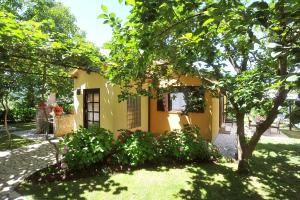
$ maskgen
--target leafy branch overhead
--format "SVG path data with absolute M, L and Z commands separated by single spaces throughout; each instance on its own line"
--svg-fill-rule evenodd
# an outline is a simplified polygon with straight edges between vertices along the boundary
M 87 42 L 80 36 L 75 36 L 71 38 L 64 34 L 56 33 L 48 33 L 43 30 L 48 26 L 52 24 L 53 25 L 52 21 L 35 22 L 31 20 L 25 21 L 20 21 L 16 19 L 14 15 L 4 12 L 0 12 L 0 38 L 1 44 L 0 48 L 1 58 L 1 68 L 2 70 L 6 69 L 32 71 L 42 72 L 41 68 L 38 67 L 40 63 L 47 64 L 53 67 L 58 67 L 58 72 L 65 74 L 69 71 L 64 69 L 73 66 L 85 66 L 95 68 L 102 65 L 104 58 L 99 54 L 99 50 L 91 43 Z M 29 69 L 29 63 L 34 66 Z
M 110 61 L 112 65 L 107 68 L 106 75 L 113 82 L 122 86 L 124 99 L 135 87 L 137 93 L 151 96 L 151 90 L 159 88 L 160 80 L 167 80 L 171 78 L 189 75 L 197 76 L 203 80 L 204 84 L 209 83 L 208 88 L 216 88 L 225 95 L 233 106 L 238 123 L 238 133 L 242 150 L 242 160 L 246 161 L 251 155 L 261 135 L 272 123 L 276 117 L 279 108 L 283 103 L 289 90 L 293 89 L 295 84 L 289 81 L 299 67 L 300 49 L 300 2 L 295 0 L 257 1 L 218 1 L 210 0 L 204 1 L 200 0 L 190 1 L 179 0 L 173 1 L 137 0 L 136 1 L 124 1 L 131 6 L 131 11 L 126 21 L 122 21 L 113 14 L 109 13 L 107 8 L 103 6 L 104 13 L 99 16 L 113 28 L 113 39 L 105 45 L 110 51 Z M 246 142 L 244 134 L 244 116 L 252 110 L 264 110 L 266 120 L 258 126 L 255 133 L 250 142 Z M 275 97 L 271 98 L 270 93 L 276 93 Z M 144 82 L 148 83 L 146 88 Z

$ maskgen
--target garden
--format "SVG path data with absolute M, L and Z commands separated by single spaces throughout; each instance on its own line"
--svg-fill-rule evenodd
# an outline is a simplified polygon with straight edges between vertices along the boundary
M 49 182 L 70 180 L 97 175 L 98 171 L 107 170 L 113 172 L 124 172 L 142 168 L 153 168 L 164 165 L 180 165 L 190 163 L 209 163 L 214 161 L 221 157 L 216 147 L 202 138 L 198 127 L 187 125 L 181 130 L 175 130 L 164 134 L 160 136 L 156 136 L 150 132 L 146 132 L 138 130 L 132 132 L 128 130 L 120 130 L 119 136 L 115 139 L 113 133 L 108 130 L 96 126 L 92 126 L 87 129 L 83 128 L 67 135 L 59 142 L 61 158 L 57 163 L 41 170 L 28 177 L 27 180 L 34 183 L 45 183 Z
M 233 160 L 220 156 L 214 147 L 199 136 L 199 130 L 195 127 L 186 126 L 183 130 L 171 132 L 157 138 L 153 134 L 140 131 L 131 132 L 127 130 L 122 131 L 117 139 L 114 139 L 112 133 L 102 128 L 94 127 L 87 129 L 80 129 L 74 134 L 66 136 L 61 142 L 62 162 L 38 171 L 30 176 L 16 188 L 19 193 L 30 199 L 95 199 L 100 198 L 107 199 L 208 199 L 297 199 L 300 188 L 299 166 L 300 162 L 300 140 L 288 138 L 279 141 L 275 138 L 265 138 L 261 140 L 250 162 L 253 171 L 250 175 L 242 176 L 236 173 L 237 165 Z
M 300 151 L 299 130 L 291 131 L 291 125 L 299 123 L 300 75 L 300 2 L 293 0 L 260 1 L 172 0 L 168 1 L 146 0 L 116 0 L 121 9 L 110 1 L 105 1 L 106 5 L 98 5 L 92 1 L 79 3 L 74 10 L 65 5 L 72 1 L 40 0 L 0 1 L 0 116 L 6 136 L 0 137 L 1 158 L 0 196 L 9 199 L 15 184 L 31 173 L 16 189 L 20 194 L 33 199 L 128 199 L 299 199 L 300 187 Z M 47 137 L 49 145 L 28 145 L 35 143 L 11 134 L 10 129 L 14 122 L 22 122 L 24 128 L 31 129 L 37 105 L 44 105 L 52 92 L 63 101 L 55 109 L 57 114 L 62 113 L 61 105 L 72 113 L 73 95 L 82 95 L 81 90 L 85 83 L 74 89 L 74 70 L 96 73 L 121 90 L 117 101 L 125 101 L 131 96 L 144 96 L 154 98 L 153 91 L 164 94 L 170 92 L 172 87 L 185 84 L 179 81 L 189 75 L 200 79 L 204 89 L 211 92 L 213 96 L 226 99 L 232 110 L 231 121 L 235 126 L 240 148 L 238 161 L 222 157 L 213 145 L 201 138 L 199 129 L 195 126 L 187 126 L 180 130 L 170 131 L 159 136 L 149 132 L 121 130 L 116 138 L 109 130 L 94 126 L 87 129 L 82 128 L 64 137 L 59 143 L 59 147 Z M 264 138 L 264 133 L 270 128 L 283 108 L 293 121 L 283 132 L 291 138 Z M 245 130 L 245 118 L 253 112 L 263 116 L 255 126 L 250 136 Z M 48 136 L 48 120 L 45 107 L 41 106 L 45 119 L 45 126 L 39 132 Z M 92 13 L 106 28 L 97 27 L 100 23 L 90 24 L 93 7 L 97 9 Z M 52 150 L 61 157 L 54 164 L 43 168 L 45 163 L 52 163 Z M 290 93 L 298 94 L 297 103 L 288 98 Z M 100 44 L 94 41 L 104 38 L 106 33 L 110 33 L 108 39 Z M 87 33 L 79 24 L 92 27 Z M 90 39 L 90 32 L 98 38 Z M 80 15 L 75 16 L 72 12 L 77 10 Z M 23 165 L 25 159 L 30 161 L 28 165 Z M 6 145 L 16 150 L 6 150 Z M 97 35 L 95 27 L 101 29 Z M 30 146 L 36 146 L 34 152 Z M 168 84 L 161 84 L 167 80 Z

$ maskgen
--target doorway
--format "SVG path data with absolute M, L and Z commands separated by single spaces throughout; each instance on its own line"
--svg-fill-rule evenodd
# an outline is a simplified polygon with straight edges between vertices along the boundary
M 94 89 L 84 89 L 83 93 L 84 99 L 84 112 L 83 116 L 84 122 L 84 128 L 87 128 L 92 125 L 96 124 L 100 126 L 100 89 L 98 88 Z

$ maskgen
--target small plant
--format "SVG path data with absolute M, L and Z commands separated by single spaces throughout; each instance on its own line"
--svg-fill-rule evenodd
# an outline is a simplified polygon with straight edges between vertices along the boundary
M 72 169 L 76 168 L 78 169 L 90 166 L 95 163 L 103 161 L 107 155 L 111 152 L 113 141 L 113 133 L 108 130 L 101 128 L 97 126 L 92 126 L 87 129 L 82 128 L 64 137 L 62 141 L 60 141 L 61 150 L 63 157 L 63 161 L 67 167 Z
M 74 106 L 71 104 L 66 104 L 62 106 L 65 113 L 68 114 L 73 114 L 74 112 Z
M 195 126 L 185 125 L 182 130 L 176 130 L 169 132 L 162 136 L 159 141 L 160 145 L 160 152 L 162 157 L 164 158 L 182 162 L 195 161 L 210 160 L 210 154 L 208 144 L 200 135 L 200 129 Z
M 139 130 L 132 132 L 128 130 L 120 130 L 122 131 L 116 142 L 115 147 L 115 153 L 114 157 L 116 161 L 118 164 L 134 166 L 140 165 L 146 163 L 144 162 L 152 161 L 156 158 L 158 151 L 157 152 L 158 145 L 157 141 L 152 133 Z

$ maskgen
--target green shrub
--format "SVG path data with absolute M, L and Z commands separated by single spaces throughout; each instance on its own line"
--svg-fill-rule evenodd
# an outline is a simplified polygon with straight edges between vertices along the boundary
M 160 145 L 160 153 L 162 157 L 168 160 L 169 159 L 177 161 L 185 162 L 190 161 L 195 161 L 210 160 L 210 153 L 208 143 L 200 135 L 200 129 L 195 126 L 185 125 L 182 130 L 175 130 L 162 135 L 159 141 Z
M 16 122 L 17 120 L 16 116 L 15 115 L 15 111 L 16 113 L 15 109 L 10 109 L 8 113 L 7 120 L 10 122 Z M 0 122 L 4 122 L 5 115 L 5 111 L 4 110 L 0 110 Z
M 114 158 L 118 164 L 126 165 L 135 166 L 142 164 L 149 161 L 153 161 L 156 157 L 158 152 L 158 145 L 157 141 L 152 133 L 138 130 L 134 132 L 133 132 L 126 130 L 121 130 L 120 137 L 119 135 L 118 139 L 115 144 L 115 153 Z
M 25 122 L 29 122 L 35 119 L 36 113 L 36 108 L 33 108 L 19 107 L 15 109 L 15 118 L 19 121 Z
M 103 128 L 97 126 L 93 126 L 87 129 L 82 128 L 69 135 L 65 136 L 61 142 L 61 146 L 63 157 L 64 162 L 67 163 L 68 167 L 72 169 L 76 168 L 78 169 L 89 166 L 93 164 L 104 160 L 106 156 L 110 153 L 113 145 L 113 133 Z
M 18 108 L 11 108 L 8 113 L 8 121 L 10 122 L 14 122 L 18 121 L 23 122 L 29 122 L 34 120 L 35 118 L 36 113 L 36 109 L 37 108 L 16 107 Z M 4 121 L 4 117 L 5 113 L 3 110 L 0 110 L 0 121 Z
M 74 113 L 74 106 L 71 104 L 64 104 L 66 105 L 62 105 L 63 109 L 66 114 L 70 114 Z

